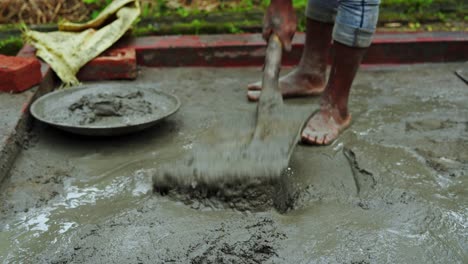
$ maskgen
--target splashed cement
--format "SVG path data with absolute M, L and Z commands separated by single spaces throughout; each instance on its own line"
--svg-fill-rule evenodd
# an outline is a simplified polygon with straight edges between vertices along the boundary
M 248 196 L 229 203 L 215 197 L 202 199 L 161 196 L 153 193 L 149 171 L 165 162 L 180 158 L 202 140 L 215 142 L 231 135 L 222 130 L 231 123 L 239 124 L 231 133 L 242 133 L 242 129 L 255 122 L 250 114 L 256 106 L 245 102 L 245 84 L 257 80 L 261 72 L 255 69 L 143 69 L 139 82 L 156 83 L 155 87 L 178 95 L 184 104 L 178 113 L 158 126 L 138 134 L 110 139 L 97 139 L 74 136 L 46 126 L 38 126 L 33 130 L 39 141 L 21 153 L 8 180 L 2 186 L 0 193 L 0 262 L 9 263 L 323 263 L 466 263 L 468 248 L 468 214 L 466 210 L 468 183 L 468 117 L 466 85 L 452 73 L 460 64 L 427 65 L 360 70 L 350 97 L 354 123 L 333 145 L 325 147 L 298 146 L 292 155 L 289 169 L 280 186 L 282 190 L 271 190 L 284 201 L 288 201 L 288 212 L 280 214 L 269 205 L 257 210 L 262 201 Z M 287 100 L 287 106 L 305 105 L 317 106 L 317 99 Z

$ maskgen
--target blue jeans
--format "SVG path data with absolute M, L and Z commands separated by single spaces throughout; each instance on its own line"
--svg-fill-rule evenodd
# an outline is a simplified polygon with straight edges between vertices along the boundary
M 348 46 L 364 48 L 369 47 L 372 41 L 372 37 L 375 31 L 378 18 L 380 0 L 309 0 L 305 15 L 312 20 L 328 23 L 334 23 L 333 34 L 333 40 Z

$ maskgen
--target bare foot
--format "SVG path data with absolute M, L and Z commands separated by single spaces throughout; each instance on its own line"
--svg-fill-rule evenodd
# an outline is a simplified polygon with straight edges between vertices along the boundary
M 321 110 L 313 115 L 309 120 L 306 126 L 303 130 L 301 136 L 303 142 L 308 144 L 321 145 L 327 145 L 331 143 L 338 137 L 340 133 L 350 125 L 351 121 L 351 115 L 349 114 L 344 118 L 341 117 L 337 109 L 325 106 L 322 106 Z
M 324 91 L 326 83 L 325 73 L 321 74 L 303 70 L 299 67 L 288 74 L 280 78 L 279 83 L 280 88 L 284 98 L 291 97 L 313 96 L 321 94 Z M 247 96 L 250 101 L 256 101 L 259 99 L 261 92 L 261 82 L 257 82 L 248 85 L 248 89 Z

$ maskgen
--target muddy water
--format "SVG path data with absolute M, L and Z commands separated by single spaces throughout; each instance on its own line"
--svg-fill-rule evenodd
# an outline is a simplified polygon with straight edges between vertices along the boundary
M 280 214 L 272 206 L 257 210 L 257 205 L 242 207 L 213 199 L 185 201 L 154 194 L 147 170 L 178 158 L 189 150 L 201 139 L 222 138 L 222 129 L 235 121 L 239 128 L 249 124 L 246 113 L 255 110 L 255 106 L 245 102 L 245 84 L 259 77 L 258 69 L 144 69 L 138 82 L 153 82 L 155 88 L 175 93 L 181 98 L 183 106 L 177 114 L 159 126 L 135 135 L 106 139 L 92 139 L 70 135 L 39 124 L 33 132 L 38 138 L 19 157 L 9 178 L 1 187 L 0 262 L 47 263 L 352 263 L 468 263 L 468 105 L 468 89 L 452 72 L 462 64 L 443 64 L 392 68 L 365 69 L 360 71 L 355 83 L 350 102 L 354 120 L 352 126 L 333 145 L 325 147 L 297 146 L 281 189 L 275 193 L 288 203 L 288 213 Z M 317 98 L 291 100 L 288 104 L 317 106 Z

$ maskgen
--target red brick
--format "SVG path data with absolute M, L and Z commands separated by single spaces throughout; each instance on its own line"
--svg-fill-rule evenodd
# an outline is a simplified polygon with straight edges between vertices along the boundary
M 20 92 L 30 88 L 37 84 L 42 80 L 41 67 L 40 61 L 38 59 L 34 58 L 16 57 L 0 55 L 0 91 L 9 92 Z
M 17 57 L 36 58 L 36 49 L 34 46 L 27 44 L 26 43 L 16 55 L 16 57 Z
M 135 49 L 131 48 L 120 48 L 118 49 L 110 49 L 100 56 L 94 59 L 81 68 L 77 75 L 78 79 L 82 81 L 100 80 L 119 79 L 135 79 L 137 76 L 137 66 Z

